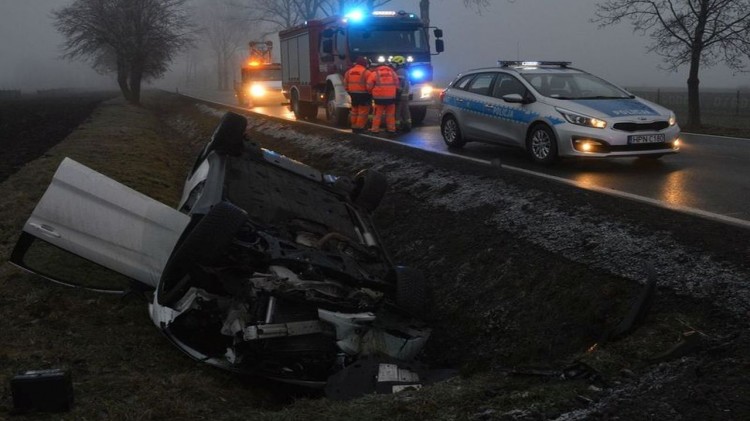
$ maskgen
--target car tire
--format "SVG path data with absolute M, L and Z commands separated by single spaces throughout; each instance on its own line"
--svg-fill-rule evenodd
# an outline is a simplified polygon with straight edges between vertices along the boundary
M 158 285 L 157 302 L 162 305 L 169 306 L 173 305 L 183 297 L 192 284 L 190 270 L 198 265 L 208 265 L 215 264 L 226 251 L 236 234 L 247 219 L 247 213 L 240 208 L 228 202 L 220 202 L 214 206 L 176 246 L 166 264 Z
M 290 102 L 292 111 L 295 116 L 296 120 L 308 119 L 307 114 L 310 114 L 306 110 L 303 103 L 299 99 L 299 94 L 295 89 L 291 94 L 291 98 Z
M 537 124 L 530 129 L 526 142 L 527 151 L 533 162 L 544 165 L 552 165 L 558 158 L 558 148 L 557 139 L 554 133 L 550 127 L 544 124 Z
M 226 112 L 222 118 L 219 124 L 212 135 L 211 148 L 221 154 L 236 156 L 242 154 L 243 142 L 245 138 L 245 131 L 247 127 L 247 120 L 244 116 L 231 112 Z
M 396 303 L 398 307 L 410 315 L 420 319 L 427 319 L 429 308 L 429 293 L 426 281 L 421 271 L 407 266 L 398 266 L 394 268 L 395 272 L 396 288 Z
M 461 148 L 467 143 L 463 137 L 458 123 L 454 116 L 448 115 L 443 120 L 441 124 L 441 133 L 445 143 L 450 148 Z
M 427 110 L 427 106 L 420 106 L 418 107 L 410 107 L 410 113 L 412 125 L 418 125 L 422 124 L 426 116 Z
M 352 201 L 358 206 L 369 212 L 373 212 L 378 207 L 384 196 L 387 189 L 387 179 L 385 175 L 377 171 L 370 169 L 365 169 L 357 173 L 354 178 L 354 186 L 350 194 Z
M 348 126 L 349 109 L 344 108 L 340 108 L 336 107 L 335 95 L 333 90 L 329 90 L 326 94 L 326 118 L 328 122 L 336 127 L 340 128 L 344 128 Z

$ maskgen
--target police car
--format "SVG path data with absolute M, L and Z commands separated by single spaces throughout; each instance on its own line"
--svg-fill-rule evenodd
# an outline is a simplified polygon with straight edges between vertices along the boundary
M 525 148 L 534 162 L 550 165 L 560 157 L 611 157 L 634 156 L 655 159 L 678 151 L 680 130 L 672 111 L 638 97 L 600 78 L 581 70 L 570 67 L 571 62 L 526 61 L 499 61 L 497 67 L 472 70 L 459 74 L 440 95 L 441 108 L 440 112 L 441 134 L 449 148 L 460 148 L 470 141 L 491 142 Z

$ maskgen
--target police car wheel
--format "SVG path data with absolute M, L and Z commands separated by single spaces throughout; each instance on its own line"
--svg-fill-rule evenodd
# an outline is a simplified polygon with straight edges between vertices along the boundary
M 460 128 L 457 121 L 454 117 L 450 116 L 446 116 L 443 120 L 441 124 L 441 133 L 443 137 L 444 141 L 449 148 L 460 148 L 464 146 L 466 142 L 462 137 Z
M 528 153 L 533 161 L 545 165 L 551 164 L 557 160 L 558 156 L 558 149 L 556 136 L 548 126 L 541 124 L 533 127 L 528 136 L 526 144 Z

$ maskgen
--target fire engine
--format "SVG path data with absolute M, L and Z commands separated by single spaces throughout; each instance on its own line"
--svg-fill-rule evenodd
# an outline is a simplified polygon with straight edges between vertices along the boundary
M 357 57 L 365 57 L 374 63 L 386 62 L 397 54 L 407 59 L 412 94 L 409 102 L 413 124 L 419 124 L 424 119 L 428 106 L 434 103 L 432 87 L 429 83 L 432 79 L 431 51 L 428 41 L 428 28 L 417 15 L 401 11 L 374 11 L 369 14 L 351 13 L 344 16 L 333 16 L 318 20 L 311 20 L 302 25 L 281 31 L 280 35 L 283 92 L 290 102 L 290 107 L 298 119 L 316 118 L 319 106 L 324 106 L 327 121 L 342 128 L 347 125 L 351 102 L 343 83 L 343 75 Z M 434 28 L 436 55 L 444 50 L 442 29 Z
M 280 104 L 286 101 L 282 94 L 281 77 L 281 63 L 273 63 L 272 54 L 273 45 L 271 41 L 260 42 L 252 40 L 249 44 L 250 54 L 241 67 L 241 83 L 235 83 L 235 95 L 239 105 L 249 107 L 266 104 Z

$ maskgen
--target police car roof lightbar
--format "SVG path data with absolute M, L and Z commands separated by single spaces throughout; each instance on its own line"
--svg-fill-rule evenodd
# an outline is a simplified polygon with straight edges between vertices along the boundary
M 498 60 L 498 66 L 504 67 L 517 66 L 554 66 L 567 67 L 573 63 L 569 61 L 518 61 Z

